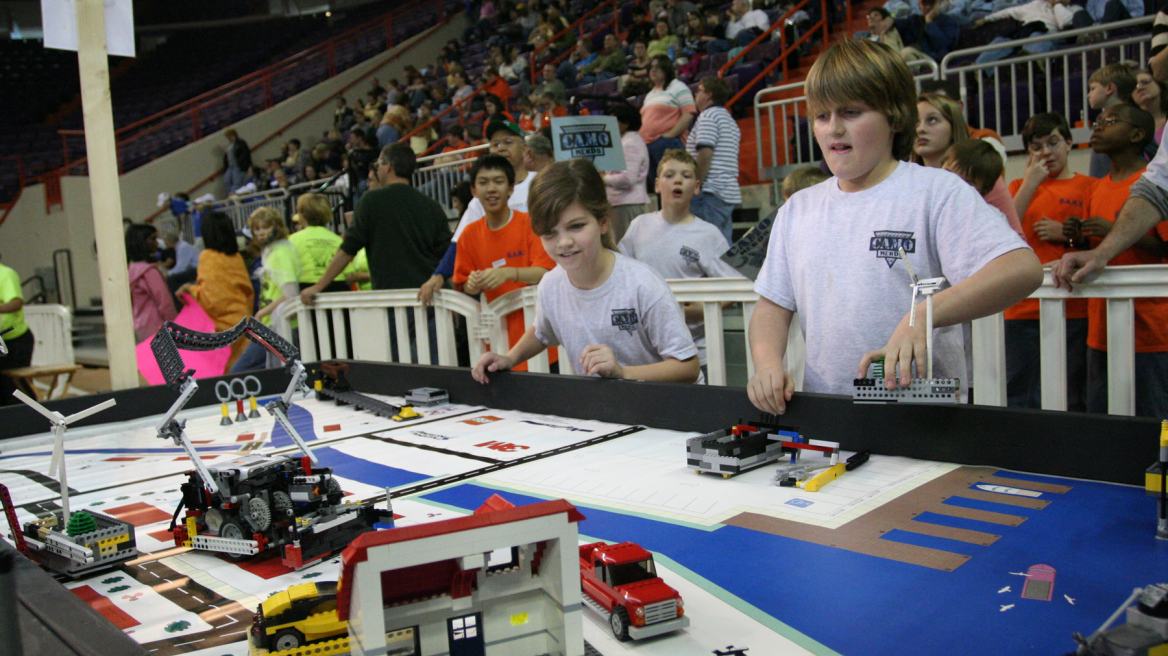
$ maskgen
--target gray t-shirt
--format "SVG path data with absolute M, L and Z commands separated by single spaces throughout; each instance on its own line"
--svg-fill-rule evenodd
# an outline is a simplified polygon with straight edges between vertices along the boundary
M 686 224 L 671 224 L 664 219 L 661 211 L 636 216 L 619 245 L 621 253 L 646 264 L 666 279 L 693 278 L 742 278 L 741 274 L 720 258 L 730 248 L 723 234 L 709 222 L 698 219 Z M 698 350 L 701 364 L 706 365 L 704 321 L 686 322 Z
M 840 191 L 836 177 L 794 194 L 781 209 L 772 230 L 767 257 L 754 288 L 758 293 L 782 307 L 797 312 L 806 342 L 806 371 L 803 391 L 850 395 L 862 354 L 883 347 L 910 307 L 911 279 L 896 250 L 903 246 L 919 279 L 946 277 L 946 287 L 958 284 L 1002 254 L 1028 246 L 970 185 L 948 171 L 901 162 L 891 176 L 873 188 L 853 193 Z M 934 330 L 934 376 L 967 379 L 960 325 Z
M 622 367 L 652 364 L 671 358 L 683 361 L 697 355 L 697 350 L 686 327 L 679 307 L 665 281 L 648 266 L 615 252 L 616 261 L 608 280 L 595 289 L 581 290 L 573 286 L 564 270 L 558 267 L 546 274 L 539 284 L 535 321 L 535 336 L 548 347 L 563 345 L 574 373 L 580 374 L 579 363 L 583 351 L 588 345 L 601 344 L 609 346 Z

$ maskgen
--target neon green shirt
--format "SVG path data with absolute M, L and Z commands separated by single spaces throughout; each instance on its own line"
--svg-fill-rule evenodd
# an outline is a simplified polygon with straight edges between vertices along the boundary
M 301 262 L 296 249 L 288 240 L 280 240 L 265 246 L 262 256 L 263 270 L 261 287 L 260 306 L 264 307 L 280 298 L 283 293 L 283 286 L 289 283 L 296 284 L 301 276 Z M 270 325 L 271 319 L 269 314 L 262 320 L 265 325 Z
M 0 304 L 6 303 L 17 298 L 23 299 L 22 290 L 19 276 L 14 269 L 0 264 Z M 23 309 L 10 313 L 0 314 L 0 336 L 6 340 L 23 336 L 29 329 L 27 323 L 25 323 Z
M 301 264 L 300 282 L 310 284 L 316 283 L 324 273 L 343 240 L 341 236 L 322 226 L 309 226 L 289 236 L 289 240 L 296 248 Z M 350 271 L 346 268 L 345 273 Z
M 357 254 L 351 264 L 346 270 L 346 273 L 369 273 L 369 267 L 366 249 L 362 248 Z M 358 283 L 358 290 L 365 291 L 372 289 L 372 280 L 368 280 Z

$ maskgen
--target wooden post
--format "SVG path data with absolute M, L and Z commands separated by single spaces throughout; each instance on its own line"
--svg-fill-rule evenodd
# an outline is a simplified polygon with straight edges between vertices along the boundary
M 120 195 L 120 186 L 109 80 L 103 0 L 76 0 L 78 36 L 78 55 L 91 195 L 112 388 L 116 390 L 138 387 L 138 377 Z

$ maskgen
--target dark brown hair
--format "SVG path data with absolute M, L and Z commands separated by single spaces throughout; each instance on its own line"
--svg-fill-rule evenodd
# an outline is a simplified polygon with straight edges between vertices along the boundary
M 968 139 L 953 144 L 947 152 L 943 161 L 943 167 L 947 167 L 970 183 L 983 197 L 991 192 L 1004 171 L 1002 157 L 994 147 L 982 139 Z
M 563 214 L 571 205 L 577 204 L 595 218 L 602 226 L 609 225 L 612 207 L 607 198 L 604 180 L 591 162 L 583 159 L 572 159 L 551 164 L 538 174 L 531 183 L 528 200 L 528 207 L 533 231 L 537 235 L 543 235 L 555 227 Z M 612 231 L 608 230 L 602 236 L 602 246 L 615 251 L 616 246 Z

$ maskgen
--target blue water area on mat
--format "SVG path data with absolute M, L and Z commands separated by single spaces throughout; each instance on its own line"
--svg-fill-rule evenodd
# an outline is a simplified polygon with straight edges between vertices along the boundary
M 923 521 L 1002 535 L 994 544 L 986 546 L 895 531 L 888 539 L 970 555 L 971 559 L 951 573 L 734 527 L 707 531 L 581 505 L 586 520 L 578 526 L 582 534 L 614 542 L 632 541 L 669 557 L 762 611 L 841 654 L 885 656 L 892 654 L 934 655 L 1037 654 L 1048 656 L 1073 652 L 1072 632 L 1092 633 L 1135 588 L 1164 580 L 1168 567 L 1168 542 L 1155 540 L 1155 501 L 1136 488 L 1035 476 L 1023 478 L 999 471 L 997 476 L 1064 484 L 1072 488 L 1067 494 L 1049 494 L 1050 507 L 1040 510 L 961 499 L 950 504 L 1028 517 L 1018 528 L 925 513 Z M 1050 602 L 1021 599 L 1025 577 L 1018 575 L 1037 563 L 1057 569 L 1053 598 Z M 472 511 L 497 491 L 468 484 L 426 494 L 427 499 Z M 741 645 L 737 635 L 709 635 L 710 650 L 732 644 L 768 653 L 772 645 Z M 507 492 L 501 494 L 517 506 L 541 500 Z
M 388 487 L 394 488 L 426 480 L 432 476 L 381 464 L 354 456 L 326 446 L 319 446 L 312 449 L 322 467 L 330 467 L 337 476 L 382 488 Z M 293 426 L 305 441 L 310 444 L 320 438 L 314 432 L 313 417 L 310 411 L 294 404 L 289 410 L 289 419 Z M 273 428 L 271 445 L 278 448 L 292 446 L 294 442 L 281 424 L 277 422 Z

